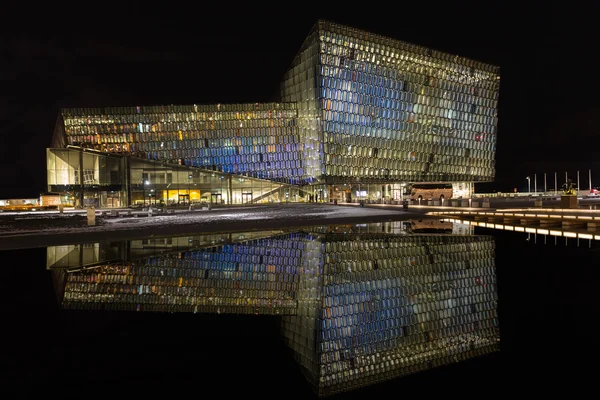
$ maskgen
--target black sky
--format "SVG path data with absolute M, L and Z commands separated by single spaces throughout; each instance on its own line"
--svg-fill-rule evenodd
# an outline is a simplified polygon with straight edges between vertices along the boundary
M 597 52 L 598 29 L 594 20 L 599 11 L 577 2 L 478 2 L 438 2 L 391 3 L 329 3 L 307 2 L 303 10 L 300 3 L 253 3 L 242 6 L 226 2 L 210 5 L 193 2 L 175 2 L 153 5 L 147 2 L 98 3 L 94 6 L 82 4 L 36 6 L 36 13 L 30 13 L 25 3 L 19 11 L 5 13 L 0 39 L 0 136 L 0 198 L 36 197 L 45 190 L 45 150 L 50 144 L 54 124 L 61 107 L 89 107 L 167 104 L 259 102 L 277 100 L 279 82 L 314 22 L 321 18 L 500 66 L 501 74 L 496 183 L 481 185 L 479 190 L 526 190 L 525 176 L 538 174 L 538 189 L 544 172 L 574 175 L 578 169 L 582 171 L 582 187 L 587 187 L 587 170 L 591 168 L 596 182 L 600 183 L 600 163 L 596 163 L 598 150 L 597 127 L 600 115 Z

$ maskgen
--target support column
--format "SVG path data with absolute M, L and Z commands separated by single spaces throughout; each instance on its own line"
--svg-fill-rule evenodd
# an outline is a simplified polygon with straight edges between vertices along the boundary
M 228 190 L 228 203 L 229 205 L 233 204 L 232 199 L 232 175 L 229 175 L 227 180 Z
M 82 149 L 80 150 L 79 151 L 79 180 L 81 189 L 80 194 L 80 205 L 83 209 L 84 197 L 84 184 L 83 163 L 83 149 Z
M 131 183 L 130 166 L 130 161 L 129 156 L 125 156 L 123 162 L 121 166 L 124 170 L 122 172 L 123 181 L 125 186 L 125 195 L 126 197 L 124 203 L 126 206 L 130 206 L 132 197 L 131 192 L 131 188 L 130 181 Z

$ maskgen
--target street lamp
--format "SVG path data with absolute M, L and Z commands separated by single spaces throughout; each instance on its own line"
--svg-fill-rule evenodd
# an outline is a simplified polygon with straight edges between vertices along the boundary
M 531 192 L 530 187 L 530 178 L 528 175 L 526 178 L 528 182 L 528 190 L 529 194 Z

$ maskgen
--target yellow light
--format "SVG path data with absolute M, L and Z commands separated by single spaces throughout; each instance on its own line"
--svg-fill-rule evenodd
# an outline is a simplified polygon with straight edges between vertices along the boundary
M 549 231 L 545 229 L 538 229 L 537 233 L 542 234 L 547 234 L 545 235 L 549 234 Z
M 562 236 L 562 232 L 561 231 L 551 230 L 550 231 L 550 235 L 557 236 Z
M 525 228 L 523 227 L 514 227 L 515 232 L 516 231 L 523 232 L 525 231 Z
M 577 234 L 572 232 L 563 232 L 563 236 L 568 237 L 573 237 L 571 238 L 577 237 Z

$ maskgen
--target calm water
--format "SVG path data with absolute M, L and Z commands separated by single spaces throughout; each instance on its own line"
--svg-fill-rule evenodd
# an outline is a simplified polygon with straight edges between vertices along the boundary
M 391 222 L 387 223 L 311 227 L 302 229 L 189 236 L 65 246 L 1 252 L 2 361 L 4 388 L 23 392 L 50 385 L 68 393 L 128 394 L 135 395 L 174 394 L 197 390 L 199 395 L 216 392 L 226 396 L 312 398 L 364 397 L 393 393 L 478 397 L 488 394 L 514 395 L 515 391 L 528 395 L 573 394 L 591 387 L 593 369 L 587 367 L 595 351 L 596 292 L 598 267 L 598 242 L 492 230 L 450 223 L 431 225 Z

